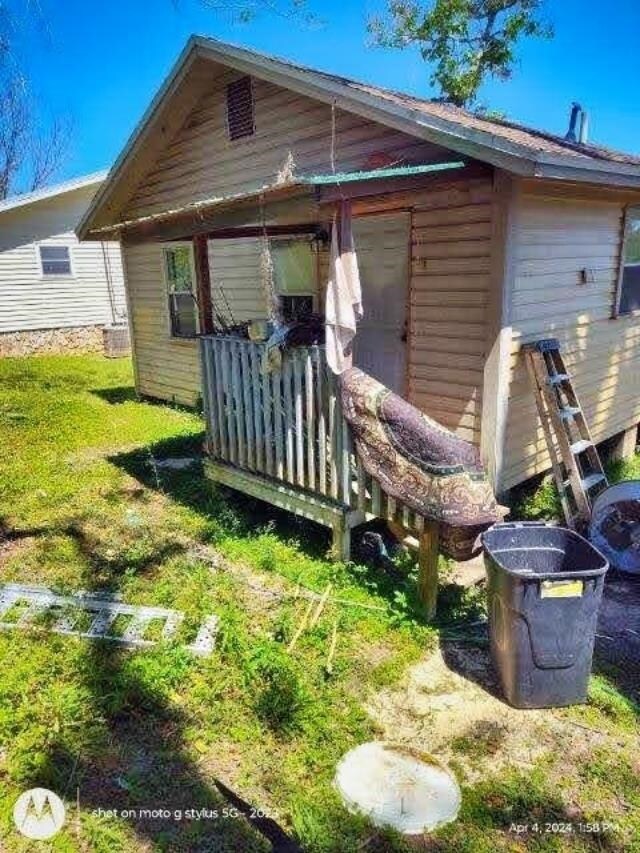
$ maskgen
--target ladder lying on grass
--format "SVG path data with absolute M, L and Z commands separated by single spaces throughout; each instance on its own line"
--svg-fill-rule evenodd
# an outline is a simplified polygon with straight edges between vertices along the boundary
M 567 525 L 572 529 L 583 530 L 590 521 L 593 501 L 608 484 L 597 449 L 591 437 L 585 417 L 560 351 L 560 343 L 555 339 L 546 339 L 524 346 L 526 363 L 534 390 L 537 408 L 543 428 L 555 479 Z
M 67 596 L 57 595 L 47 588 L 7 583 L 0 586 L 0 630 L 32 628 L 39 626 L 60 634 L 71 635 L 89 639 L 110 641 L 130 648 L 155 646 L 158 640 L 148 638 L 149 630 L 153 623 L 159 624 L 161 638 L 166 641 L 174 639 L 185 615 L 180 611 L 155 607 L 128 605 L 113 596 L 108 597 L 86 593 Z M 204 656 L 211 654 L 214 648 L 218 622 L 216 615 L 205 617 L 194 640 L 184 648 L 194 654 Z M 121 634 L 113 633 L 112 628 L 117 618 L 123 618 L 127 624 Z M 19 618 L 10 621 L 6 617 L 16 606 L 20 607 Z

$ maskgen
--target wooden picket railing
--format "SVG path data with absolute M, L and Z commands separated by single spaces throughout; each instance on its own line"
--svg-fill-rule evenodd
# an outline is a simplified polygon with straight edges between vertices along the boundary
M 200 338 L 204 412 L 207 425 L 209 453 L 213 459 L 291 486 L 348 508 L 365 518 L 381 517 L 419 533 L 423 528 L 422 518 L 385 494 L 365 470 L 355 453 L 350 430 L 342 414 L 334 374 L 327 368 L 323 346 L 299 346 L 283 352 L 281 370 L 263 371 L 266 344 L 230 336 L 212 335 Z

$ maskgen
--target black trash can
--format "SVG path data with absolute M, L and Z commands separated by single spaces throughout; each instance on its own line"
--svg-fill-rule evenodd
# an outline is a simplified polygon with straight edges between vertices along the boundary
M 561 706 L 584 702 L 591 668 L 597 618 L 608 561 L 590 543 L 573 531 L 536 522 L 516 522 L 496 525 L 482 535 L 488 581 L 489 628 L 492 658 L 497 668 L 507 702 L 518 708 L 535 708 Z

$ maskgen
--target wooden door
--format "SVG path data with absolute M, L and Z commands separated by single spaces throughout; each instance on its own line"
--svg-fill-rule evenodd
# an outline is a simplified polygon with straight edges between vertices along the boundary
M 354 364 L 368 373 L 398 394 L 405 395 L 407 316 L 407 294 L 409 274 L 409 251 L 410 217 L 408 212 L 396 213 L 355 218 L 353 224 L 354 241 L 358 258 L 361 281 L 364 316 L 359 325 L 354 344 Z

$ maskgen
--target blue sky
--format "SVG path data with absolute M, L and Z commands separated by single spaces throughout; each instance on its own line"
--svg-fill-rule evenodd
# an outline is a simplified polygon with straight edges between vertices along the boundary
M 108 3 L 83 0 L 39 0 L 45 24 L 20 26 L 16 44 L 43 109 L 51 114 L 69 113 L 75 126 L 71 150 L 58 178 L 66 178 L 110 166 L 191 33 L 207 34 L 324 69 L 426 96 L 434 95 L 428 83 L 428 70 L 416 51 L 385 51 L 367 46 L 365 20 L 380 7 L 379 1 L 308 0 L 324 19 L 324 26 L 311 28 L 267 14 L 243 26 L 196 0 L 112 0 Z M 640 7 L 638 0 L 616 0 L 610 4 L 580 0 L 546 0 L 546 15 L 556 28 L 553 41 L 532 41 L 521 44 L 518 66 L 511 81 L 488 83 L 480 94 L 482 102 L 513 119 L 560 133 L 566 130 L 570 102 L 577 99 L 590 112 L 592 140 L 640 154 L 640 106 L 637 60 Z M 30 0 L 13 0 L 13 6 L 24 8 Z

